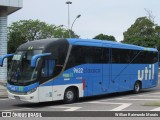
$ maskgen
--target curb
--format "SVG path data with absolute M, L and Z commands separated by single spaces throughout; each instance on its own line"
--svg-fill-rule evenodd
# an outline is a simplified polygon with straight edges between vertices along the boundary
M 2 95 L 1 94 L 0 99 L 8 98 L 8 96 L 4 95 Z
M 7 98 L 8 98 L 8 95 L 6 93 L 2 92 L 0 92 L 0 99 Z
M 6 84 L 2 82 L 0 82 L 0 99 L 8 98 L 8 95 L 6 89 Z

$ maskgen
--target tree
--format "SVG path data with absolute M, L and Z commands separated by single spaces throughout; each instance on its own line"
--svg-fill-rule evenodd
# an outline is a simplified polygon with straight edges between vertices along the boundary
M 148 19 L 154 23 L 155 16 L 153 16 L 153 14 L 151 10 L 144 8 L 144 9 L 146 12 L 148 16 L 147 17 Z
M 69 38 L 69 34 L 68 30 L 65 29 L 60 26 L 50 25 L 44 22 L 42 22 L 38 20 L 21 20 L 17 22 L 13 22 L 8 28 L 8 52 L 10 53 L 14 53 L 18 46 L 28 41 L 39 40 L 39 39 L 54 38 Z M 76 35 L 72 30 L 72 34 L 77 37 L 79 37 L 80 36 Z
M 111 41 L 116 41 L 116 40 L 114 36 L 110 36 L 102 34 L 100 34 L 96 36 L 92 39 L 106 40 Z
M 121 42 L 132 44 L 138 45 L 146 47 L 158 47 L 156 48 L 160 49 L 160 44 L 159 46 L 160 40 L 160 26 L 159 26 L 155 24 L 149 19 L 146 17 L 141 17 L 137 19 L 133 25 L 131 25 L 131 26 L 127 31 L 123 33 L 124 37 L 124 40 Z

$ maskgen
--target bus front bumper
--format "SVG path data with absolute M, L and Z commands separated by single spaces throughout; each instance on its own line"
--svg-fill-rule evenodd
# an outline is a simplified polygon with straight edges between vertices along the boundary
M 11 91 L 7 90 L 9 100 L 10 99 L 14 99 L 24 101 L 38 103 L 39 102 L 38 95 L 38 90 L 37 90 L 34 92 L 30 94 L 24 95 L 22 95 L 10 92 Z

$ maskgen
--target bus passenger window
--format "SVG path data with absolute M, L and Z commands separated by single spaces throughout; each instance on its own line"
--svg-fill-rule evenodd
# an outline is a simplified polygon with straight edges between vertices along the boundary
M 102 59 L 102 63 L 109 63 L 110 62 L 109 59 L 110 54 L 109 53 L 109 48 L 103 48 L 103 54 Z M 112 60 L 113 60 L 113 59 L 112 58 Z
M 45 60 L 45 62 L 43 64 L 42 72 L 41 73 L 42 77 L 49 77 L 53 76 L 53 72 L 55 64 L 55 61 L 53 60 Z

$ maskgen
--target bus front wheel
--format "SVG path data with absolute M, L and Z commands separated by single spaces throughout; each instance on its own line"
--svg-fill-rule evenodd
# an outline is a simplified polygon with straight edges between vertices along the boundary
M 67 104 L 73 103 L 76 99 L 76 92 L 74 88 L 67 88 L 64 94 L 64 97 L 63 102 Z
M 140 92 L 141 90 L 141 84 L 138 80 L 134 85 L 134 90 L 132 91 L 136 94 Z

